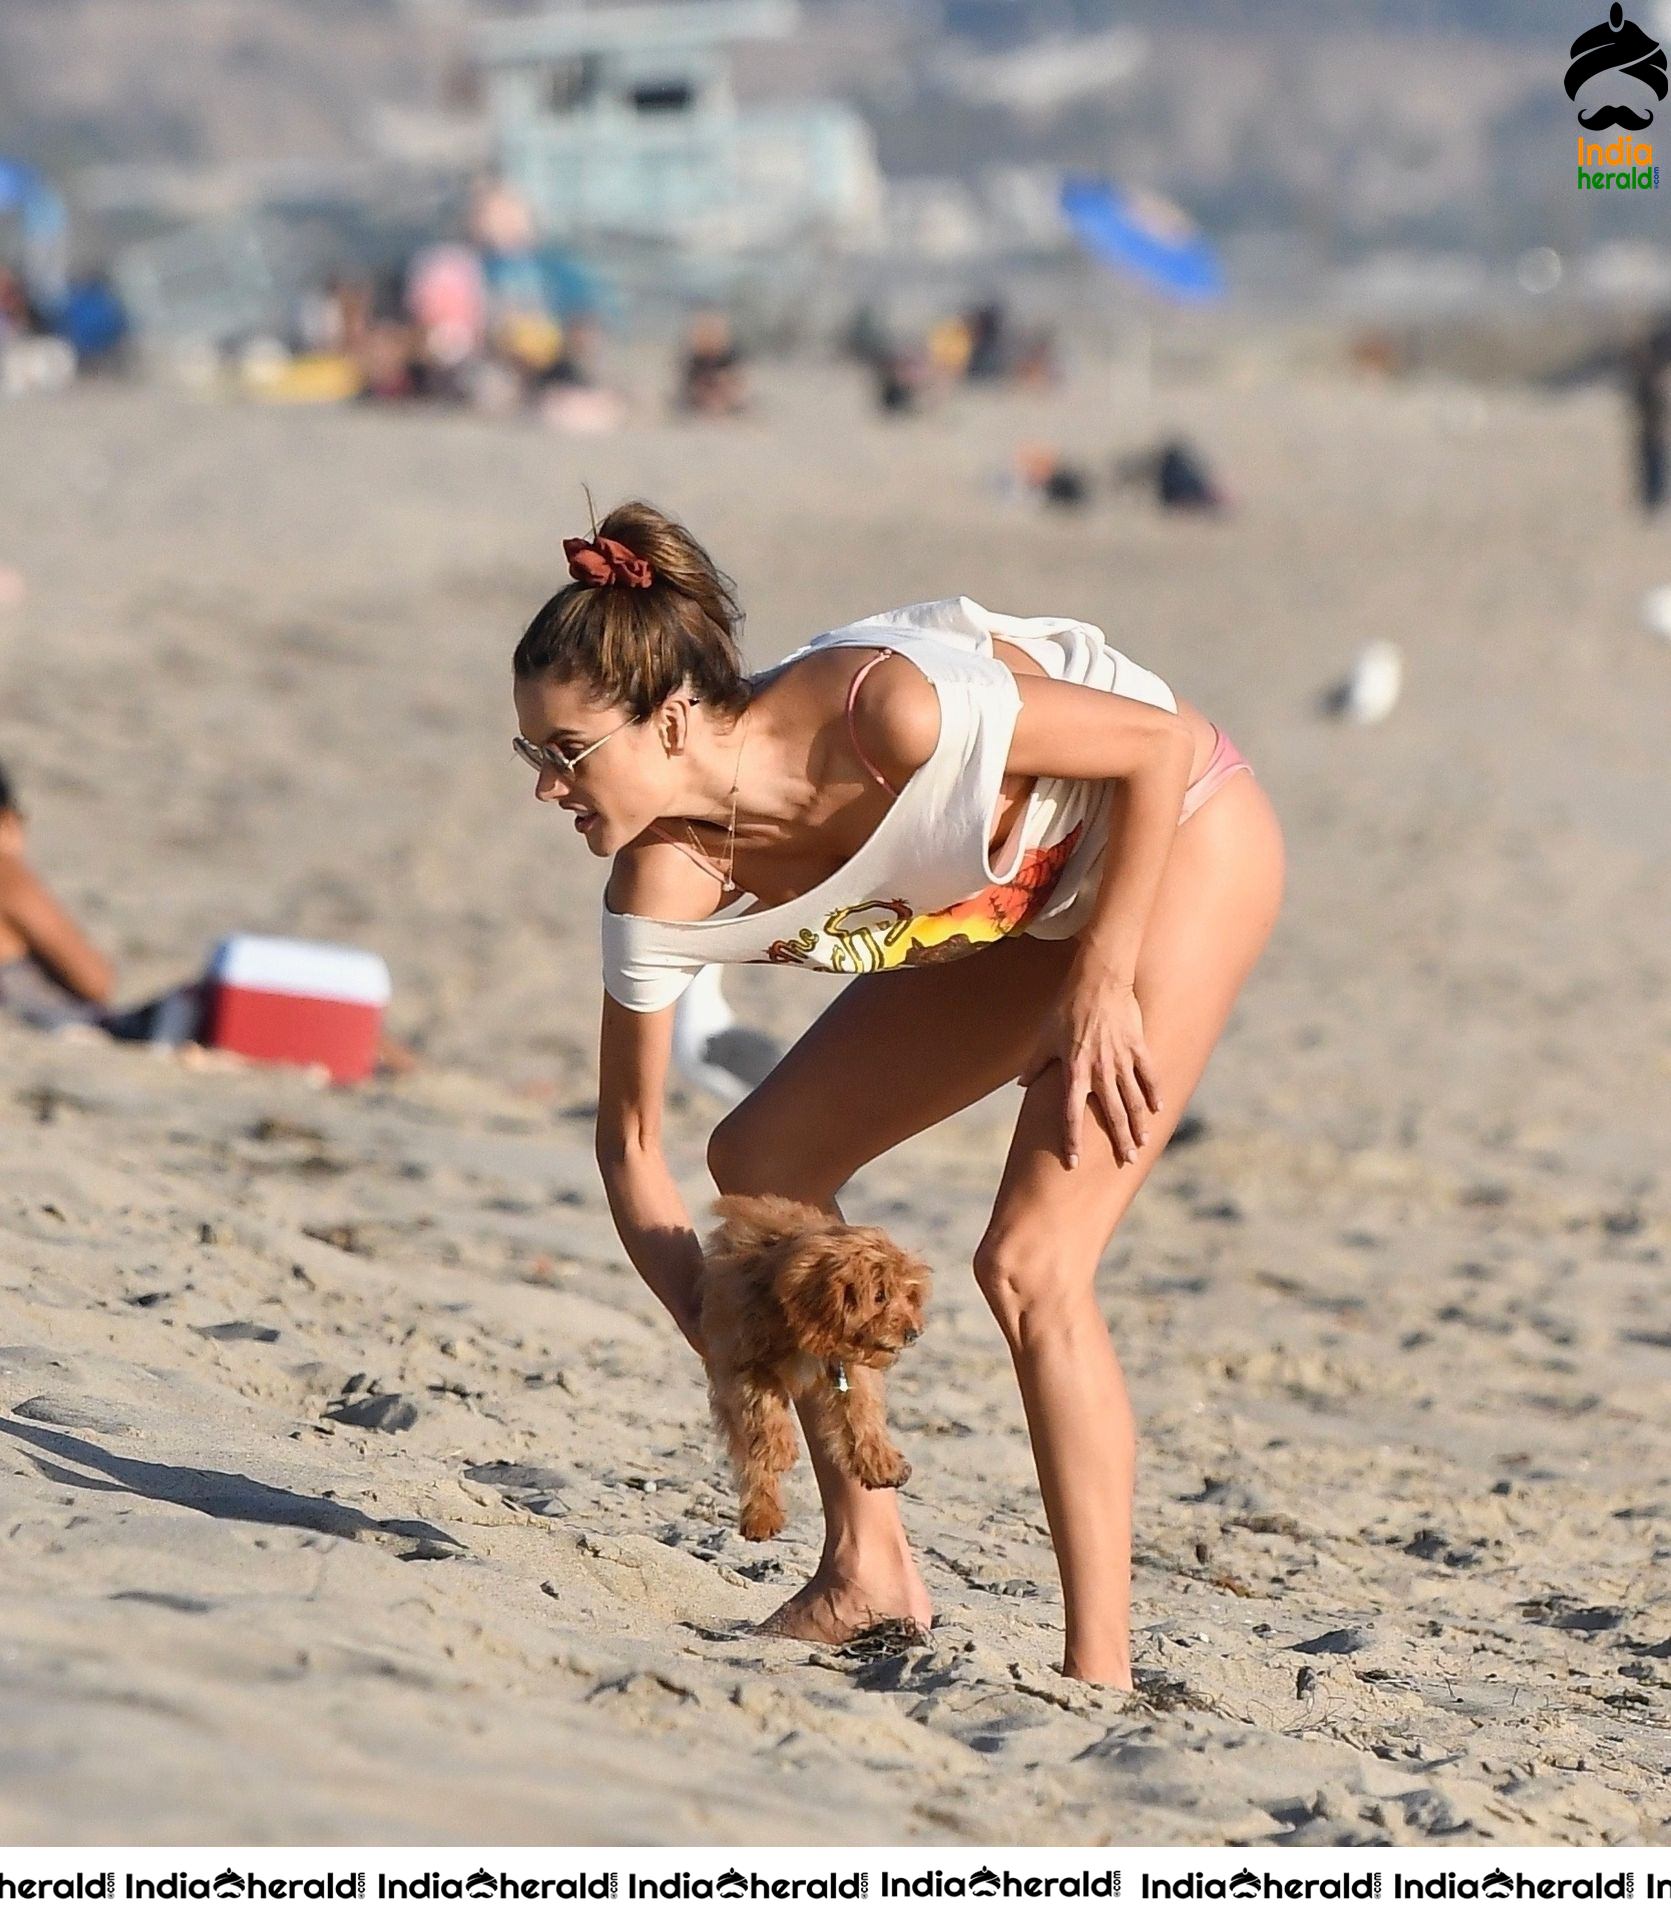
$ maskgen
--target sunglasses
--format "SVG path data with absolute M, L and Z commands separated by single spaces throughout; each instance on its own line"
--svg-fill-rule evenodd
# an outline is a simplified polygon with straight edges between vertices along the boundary
M 537 771 L 552 771 L 570 780 L 587 756 L 633 722 L 630 717 L 608 733 L 589 744 L 572 757 L 554 745 L 537 745 L 519 734 L 512 739 L 513 749 L 522 760 Z

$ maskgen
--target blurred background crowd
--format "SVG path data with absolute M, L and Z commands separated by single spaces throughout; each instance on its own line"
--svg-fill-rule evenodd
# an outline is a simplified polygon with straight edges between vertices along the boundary
M 925 413 L 963 383 L 1049 384 L 1073 351 L 1205 361 L 1254 352 L 1390 378 L 1427 369 L 1555 384 L 1610 379 L 1627 398 L 1637 498 L 1655 508 L 1664 492 L 1664 373 L 1671 274 L 1657 191 L 1577 192 L 1573 108 L 1562 85 L 1569 41 L 1587 21 L 1554 0 L 1370 0 L 1344 11 L 1313 0 L 804 0 L 693 0 L 546 7 L 534 0 L 270 0 L 258 7 L 23 0 L 0 17 L 0 394 L 56 390 L 88 375 L 165 380 L 280 404 L 434 404 L 529 418 L 559 432 L 603 435 L 648 412 L 738 416 L 751 406 L 750 364 L 782 354 L 845 354 L 862 361 L 876 407 L 903 417 Z M 1164 506 L 1227 505 L 1199 446 L 1017 446 L 1006 482 L 1070 509 L 1097 487 L 1143 483 Z

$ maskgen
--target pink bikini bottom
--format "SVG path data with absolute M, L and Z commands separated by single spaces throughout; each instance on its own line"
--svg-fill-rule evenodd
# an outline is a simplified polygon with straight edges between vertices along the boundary
M 1186 789 L 1179 820 L 1180 827 L 1233 775 L 1244 770 L 1252 774 L 1252 768 L 1227 736 L 1215 726 L 1216 746 L 1207 766 L 1199 777 Z

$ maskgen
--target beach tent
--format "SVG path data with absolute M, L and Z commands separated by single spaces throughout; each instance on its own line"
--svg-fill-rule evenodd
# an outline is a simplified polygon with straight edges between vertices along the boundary
M 1096 179 L 1070 178 L 1062 182 L 1059 205 L 1071 231 L 1087 253 L 1111 269 L 1176 302 L 1198 305 L 1217 301 L 1225 292 L 1223 272 L 1216 250 L 1187 215 L 1167 201 L 1147 193 L 1123 191 Z

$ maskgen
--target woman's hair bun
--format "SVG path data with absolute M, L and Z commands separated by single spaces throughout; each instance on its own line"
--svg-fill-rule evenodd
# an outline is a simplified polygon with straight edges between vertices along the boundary
M 592 576 L 564 586 L 535 616 L 516 649 L 513 666 L 517 679 L 580 679 L 610 705 L 623 705 L 640 721 L 683 685 L 720 713 L 740 713 L 750 696 L 737 643 L 743 620 L 734 585 L 687 528 L 645 501 L 631 499 L 608 512 L 589 540 L 565 541 L 565 556 Z

